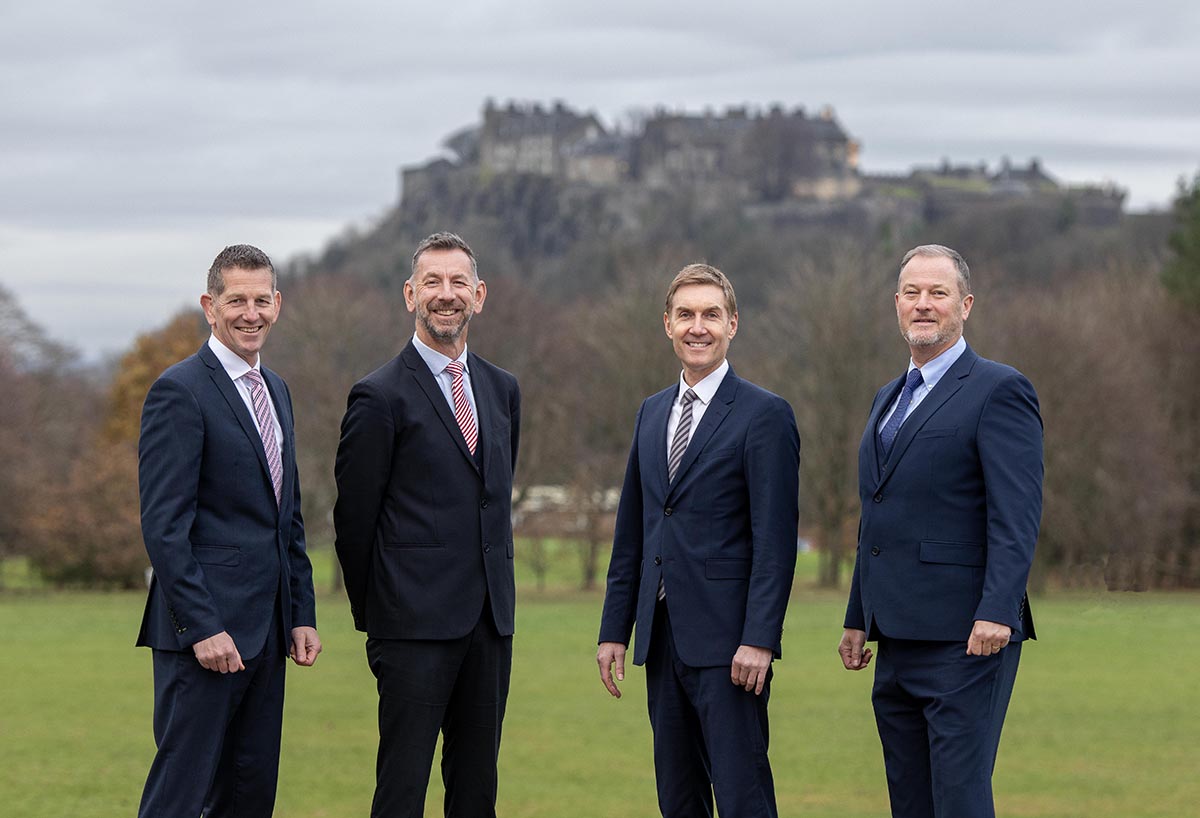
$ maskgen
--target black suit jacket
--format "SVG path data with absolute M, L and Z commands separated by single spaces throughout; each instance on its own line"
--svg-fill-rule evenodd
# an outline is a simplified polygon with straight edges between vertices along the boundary
M 470 453 L 453 413 L 430 370 L 411 341 L 398 356 L 357 383 L 350 392 L 335 467 L 338 495 L 335 507 L 336 547 L 356 628 L 378 638 L 451 639 L 466 635 L 478 622 L 486 598 L 500 634 L 513 634 L 515 597 L 511 513 L 512 479 L 518 450 L 520 395 L 515 377 L 470 352 L 467 361 L 478 417 L 477 457 Z
M 167 369 L 152 386 L 144 403 L 139 444 L 139 479 L 142 533 L 154 572 L 137 644 L 161 650 L 185 651 L 195 643 L 223 631 L 229 632 L 244 660 L 255 657 L 263 649 L 277 598 L 286 635 L 295 626 L 316 626 L 311 566 L 305 551 L 291 399 L 284 381 L 267 368 L 260 369 L 282 426 L 283 500 L 277 505 L 260 436 L 237 388 L 206 343 L 198 353 Z

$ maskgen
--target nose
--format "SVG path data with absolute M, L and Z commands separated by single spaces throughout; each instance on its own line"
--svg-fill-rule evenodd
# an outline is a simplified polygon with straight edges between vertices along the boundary
M 437 299 L 444 302 L 454 300 L 454 289 L 451 281 L 447 279 L 443 279 L 439 284 L 437 288 L 436 295 Z
M 688 327 L 688 332 L 697 335 L 701 335 L 706 333 L 707 329 L 702 316 L 700 315 L 695 315 L 691 320 Z
M 918 310 L 924 311 L 932 308 L 932 299 L 929 293 L 925 292 L 920 292 L 914 308 Z

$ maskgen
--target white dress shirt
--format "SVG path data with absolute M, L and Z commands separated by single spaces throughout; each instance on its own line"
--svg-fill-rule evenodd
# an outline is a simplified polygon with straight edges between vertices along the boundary
M 452 389 L 453 377 L 445 368 L 453 360 L 458 360 L 463 366 L 463 374 L 464 390 L 478 430 L 478 417 L 468 364 L 468 351 L 465 345 L 461 354 L 457 359 L 453 359 L 430 347 L 414 334 L 413 339 L 414 346 L 428 367 L 447 401 L 453 415 L 455 411 Z
M 249 382 L 242 377 L 252 369 L 258 370 L 261 378 L 261 355 L 253 368 L 241 357 L 226 347 L 214 334 L 210 336 L 208 344 L 222 366 L 233 382 L 248 411 L 253 422 L 261 437 L 262 431 L 253 405 Z M 283 447 L 282 429 L 275 406 L 268 388 L 267 393 L 267 404 L 272 416 L 277 447 L 282 459 Z M 265 389 L 265 378 L 263 379 Z
M 689 388 L 698 396 L 692 403 L 692 420 L 689 436 L 693 435 L 709 404 L 714 397 L 722 381 L 729 369 L 727 358 L 711 373 L 694 386 L 689 386 L 684 378 L 684 373 L 681 371 L 677 396 L 672 406 L 668 421 L 666 445 L 666 456 L 669 462 L 671 446 L 682 414 L 682 397 Z
M 967 345 L 964 337 L 960 336 L 956 343 L 920 367 L 917 367 L 911 359 L 905 377 L 915 368 L 920 368 L 923 383 L 915 389 L 903 420 L 908 418 L 920 403 L 932 390 L 948 370 L 957 360 L 965 350 Z M 899 393 L 889 409 L 881 419 L 876 431 L 880 432 L 894 412 L 899 400 Z

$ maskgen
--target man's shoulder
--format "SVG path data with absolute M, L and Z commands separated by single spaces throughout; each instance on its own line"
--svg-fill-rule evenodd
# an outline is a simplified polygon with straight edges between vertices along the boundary
M 744 401 L 746 405 L 758 406 L 791 412 L 791 405 L 785 398 L 755 383 L 735 375 L 731 371 L 726 377 L 726 381 L 737 390 L 736 398 L 738 402 Z M 727 386 L 724 381 L 722 387 Z
M 377 388 L 396 385 L 400 379 L 401 373 L 406 372 L 409 367 L 402 359 L 402 355 L 396 355 L 361 378 L 356 382 L 355 387 L 373 387 Z
M 187 385 L 194 384 L 202 378 L 206 378 L 211 369 L 198 352 L 191 355 L 173 364 L 163 371 L 156 380 L 175 382 Z
M 473 375 L 481 374 L 494 379 L 510 389 L 518 389 L 518 380 L 514 374 L 492 363 L 474 352 L 470 352 L 469 356 L 473 370 Z
M 643 410 L 657 401 L 665 401 L 669 403 L 674 400 L 679 388 L 677 382 L 645 398 L 642 403 Z
M 1033 387 L 1026 376 L 1013 366 L 976 355 L 972 368 L 972 375 L 979 377 L 981 382 L 991 387 L 1004 382 L 1009 382 Z

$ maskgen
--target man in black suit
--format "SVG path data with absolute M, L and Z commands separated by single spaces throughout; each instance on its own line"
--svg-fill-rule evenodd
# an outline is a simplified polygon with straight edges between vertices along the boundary
M 157 750 L 138 812 L 144 818 L 247 816 L 264 817 L 272 814 L 276 787 L 283 706 L 285 656 L 306 667 L 313 664 L 322 647 L 316 631 L 311 565 L 305 551 L 291 399 L 284 381 L 260 364 L 260 351 L 282 305 L 273 266 L 264 252 L 246 244 L 226 247 L 213 262 L 201 303 L 213 334 L 198 353 L 167 369 L 152 386 L 144 404 L 139 445 L 139 480 L 143 537 L 154 571 L 137 645 L 152 647 L 155 687 L 154 728 Z
M 357 383 L 350 392 L 335 467 L 339 495 L 335 506 L 336 546 L 356 628 L 367 633 L 366 654 L 379 691 L 379 743 L 372 816 L 421 818 L 438 731 L 443 734 L 442 778 L 446 789 L 444 815 L 477 818 L 495 815 L 497 764 L 511 665 L 515 597 L 511 513 L 512 481 L 518 446 L 520 395 L 515 377 L 466 350 L 468 323 L 483 307 L 487 291 L 471 249 L 458 235 L 443 232 L 431 235 L 417 246 L 404 292 L 407 309 L 416 315 L 415 336 L 398 356 Z

